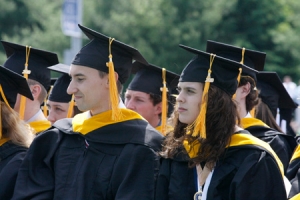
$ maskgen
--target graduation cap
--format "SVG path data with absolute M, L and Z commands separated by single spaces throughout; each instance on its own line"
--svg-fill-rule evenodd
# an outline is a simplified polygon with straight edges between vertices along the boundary
M 31 72 L 28 74 L 28 78 L 36 81 L 42 84 L 47 91 L 50 89 L 50 71 L 47 67 L 58 63 L 58 58 L 56 53 L 51 52 L 33 48 L 29 48 L 25 46 L 4 41 L 1 41 L 4 48 L 6 52 L 7 59 L 3 65 L 5 67 L 23 76 L 23 71 L 26 62 L 28 64 L 28 68 Z
M 158 95 L 162 97 L 162 132 L 165 136 L 166 132 L 166 122 L 167 116 L 173 109 L 172 101 L 168 101 L 167 94 L 171 92 L 173 88 L 177 87 L 179 76 L 178 74 L 174 73 L 163 68 L 161 68 L 152 64 L 147 65 L 136 61 L 133 64 L 132 72 L 130 73 L 135 74 L 127 89 L 130 90 L 144 92 L 144 93 Z
M 0 66 L 0 83 L 1 87 L 4 87 L 8 89 L 8 91 L 12 92 L 17 94 L 18 93 L 32 100 L 33 100 L 33 97 L 31 91 L 25 78 L 14 72 L 2 66 Z M 12 108 L 14 107 L 14 103 L 15 103 L 14 99 L 12 100 L 6 97 L 6 93 L 1 92 L 1 99 L 3 102 L 4 100 L 6 104 Z M 7 103 L 6 101 L 7 99 Z
M 293 100 L 288 93 L 283 84 L 281 80 L 276 72 L 272 72 L 262 71 L 257 74 L 257 87 L 260 91 L 260 92 L 259 96 L 264 103 L 268 106 L 272 113 L 274 117 L 275 118 L 276 118 L 277 108 L 295 108 L 297 107 Z
M 236 92 L 238 85 L 238 81 L 237 79 L 240 73 L 240 68 L 247 69 L 247 67 L 238 62 L 221 57 L 214 54 L 209 53 L 205 52 L 183 45 L 178 45 L 182 48 L 192 53 L 197 55 L 186 65 L 182 72 L 180 76 L 179 82 L 197 82 L 204 83 L 203 95 L 202 96 L 201 109 L 195 121 L 191 124 L 187 126 L 186 130 L 187 130 L 186 134 L 190 134 L 194 137 L 206 138 L 206 115 L 208 100 L 208 98 L 203 98 L 208 94 L 210 85 L 211 84 L 219 88 L 225 92 L 231 97 Z M 184 140 L 183 144 L 188 153 L 191 158 L 193 158 L 197 155 L 199 148 L 199 141 L 195 139 L 194 143 L 190 143 L 188 140 Z
M 70 83 L 70 76 L 67 74 L 62 74 L 56 81 L 54 84 L 52 89 L 49 95 L 48 100 L 56 102 L 67 103 L 68 103 L 71 101 L 72 97 L 72 95 L 70 95 L 66 92 L 68 87 Z
M 110 47 L 110 39 L 109 37 L 81 25 L 78 25 L 79 27 L 91 41 L 81 49 L 75 57 L 72 63 L 76 65 L 80 65 L 93 68 L 108 73 L 109 69 L 106 64 L 109 60 L 108 61 L 108 57 L 111 53 L 114 66 L 114 70 L 118 73 L 119 80 L 123 85 L 129 77 L 132 66 L 132 61 L 135 60 L 140 62 L 144 64 L 148 64 L 144 57 L 140 53 L 138 50 L 132 47 L 117 40 L 113 40 Z M 111 47 L 111 52 L 108 51 Z
M 234 46 L 214 41 L 209 40 L 208 39 L 206 48 L 206 52 L 212 53 L 225 58 L 239 62 L 249 67 L 258 71 L 262 71 L 264 68 L 266 53 L 247 49 Z M 242 70 L 242 75 L 248 75 L 255 79 L 256 80 L 255 73 L 253 73 L 250 70 L 246 71 Z
M 131 73 L 135 75 L 131 82 L 130 83 L 127 89 L 131 90 L 136 91 L 144 92 L 149 94 L 150 93 L 161 96 L 161 88 L 163 87 L 162 74 L 162 68 L 159 67 L 152 64 L 147 65 L 136 61 L 133 63 L 133 67 Z M 179 78 L 179 75 L 173 72 L 166 70 L 166 80 L 167 86 L 169 90 L 172 90 L 172 88 L 177 87 L 178 82 Z
M 48 69 L 58 72 L 62 73 L 69 74 L 69 72 L 70 66 L 65 64 L 59 63 L 48 67 Z
M 70 103 L 68 111 L 68 116 L 66 117 L 71 117 L 74 105 L 74 102 L 72 98 L 73 95 L 71 95 L 67 93 L 67 89 L 70 83 L 70 77 L 68 73 L 69 73 L 70 66 L 60 63 L 49 67 L 48 68 L 50 69 L 57 72 L 63 73 L 55 82 L 49 95 L 48 100 L 55 102 L 66 103 Z
M 211 83 L 224 91 L 231 96 L 235 93 L 238 85 L 237 80 L 239 73 L 239 68 L 241 68 L 245 71 L 250 71 L 255 73 L 258 72 L 238 62 L 216 55 L 213 60 L 212 67 L 211 78 L 215 79 Z M 190 61 L 183 70 L 179 80 L 179 82 L 200 82 L 205 83 L 208 74 L 208 70 L 210 66 L 210 58 L 211 54 L 206 52 L 182 45 L 178 45 L 182 48 L 192 53 L 198 55 Z
M 72 64 L 77 65 L 93 68 L 100 71 L 108 73 L 109 81 L 110 100 L 112 112 L 112 120 L 119 120 L 122 116 L 121 111 L 118 107 L 119 96 L 118 94 L 114 72 L 116 71 L 118 74 L 118 79 L 123 85 L 129 77 L 132 66 L 132 61 L 135 60 L 145 64 L 149 64 L 147 62 L 139 52 L 138 50 L 128 45 L 90 29 L 81 25 L 78 25 L 79 27 L 91 41 L 80 50 L 75 57 Z
M 13 108 L 15 101 L 11 102 L 10 99 L 6 98 L 6 95 L 3 90 L 3 87 L 7 87 L 8 91 L 15 93 L 18 93 L 32 100 L 33 100 L 33 97 L 30 89 L 26 79 L 22 76 L 21 76 L 14 72 L 2 66 L 0 66 L 0 100 L 4 102 L 11 110 L 13 112 L 12 108 Z M 2 122 L 0 122 L 0 140 L 2 137 Z M 0 106 L 0 116 L 2 115 L 1 110 L 2 112 L 1 104 Z

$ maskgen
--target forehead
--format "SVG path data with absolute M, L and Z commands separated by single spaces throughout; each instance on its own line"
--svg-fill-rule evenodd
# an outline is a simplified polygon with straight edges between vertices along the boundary
M 47 104 L 53 106 L 61 106 L 62 107 L 69 106 L 69 103 L 57 102 L 49 100 L 47 100 Z
M 127 90 L 125 94 L 125 95 L 129 95 L 133 97 L 148 98 L 150 97 L 150 94 L 144 92 L 131 90 Z
M 203 83 L 197 82 L 179 82 L 178 85 L 178 87 L 183 88 L 189 88 L 202 89 L 203 87 Z
M 73 63 L 70 67 L 69 74 L 71 76 L 82 74 L 80 75 L 96 74 L 99 74 L 99 71 L 95 69 L 88 67 L 80 65 L 73 65 Z

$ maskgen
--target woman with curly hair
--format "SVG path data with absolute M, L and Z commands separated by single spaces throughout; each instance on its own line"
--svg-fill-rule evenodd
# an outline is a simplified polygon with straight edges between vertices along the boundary
M 232 97 L 238 86 L 238 77 L 240 73 L 240 67 L 244 70 L 252 70 L 239 63 L 185 46 L 179 45 L 184 49 L 198 55 L 186 65 L 180 76 L 178 87 L 177 108 L 174 117 L 175 126 L 174 131 L 168 134 L 164 142 L 163 150 L 161 154 L 163 158 L 158 179 L 156 194 L 156 199 L 242 199 L 286 199 L 286 194 L 283 179 L 283 167 L 277 156 L 268 144 L 254 137 L 238 126 L 239 120 L 236 104 Z
M 30 126 L 20 119 L 19 114 L 13 110 L 10 106 L 12 102 L 8 102 L 3 91 L 2 86 L 9 90 L 10 92 L 19 93 L 25 96 L 30 99 L 33 99 L 31 92 L 25 78 L 1 66 L 0 67 L 0 94 L 1 92 L 0 105 L 1 118 L 0 121 L 0 180 L 1 184 L 0 191 L 0 199 L 11 199 L 13 193 L 14 187 L 18 172 L 18 170 L 29 147 L 34 137 L 33 130 Z

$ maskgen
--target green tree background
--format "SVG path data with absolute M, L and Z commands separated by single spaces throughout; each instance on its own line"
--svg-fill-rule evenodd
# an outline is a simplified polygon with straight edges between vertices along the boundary
M 163 0 L 109 0 L 82 0 L 83 8 L 83 25 L 136 47 L 145 57 L 151 63 L 179 73 L 192 56 L 179 48 L 177 44 L 183 44 L 200 49 L 205 50 L 206 41 L 210 39 L 255 50 L 267 52 L 265 70 L 275 71 L 282 77 L 289 74 L 297 84 L 300 77 L 300 42 L 299 38 L 300 26 L 299 15 L 300 1 L 296 0 L 218 0 L 214 1 L 178 0 L 167 1 Z M 63 34 L 61 28 L 61 16 L 63 0 L 55 1 L 41 0 L 37 1 L 15 0 L 0 0 L 0 38 L 4 40 L 56 52 L 59 56 L 59 60 L 63 63 L 63 50 L 70 48 L 70 37 Z M 6 58 L 3 48 L 0 47 L 0 64 L 3 64 Z M 87 39 L 83 35 L 83 44 L 88 43 Z

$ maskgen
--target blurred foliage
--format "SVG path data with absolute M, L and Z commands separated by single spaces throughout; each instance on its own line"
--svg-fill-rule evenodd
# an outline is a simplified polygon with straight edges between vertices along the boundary
M 299 11 L 300 7 L 300 0 L 218 0 L 214 1 L 182 0 L 165 1 L 161 0 L 109 0 L 91 0 L 83 1 L 83 25 L 135 47 L 142 53 L 149 62 L 179 73 L 192 56 L 178 47 L 178 43 L 204 50 L 208 39 L 231 44 L 255 50 L 267 52 L 267 57 L 265 69 L 278 72 L 280 76 L 291 75 L 295 82 L 300 78 L 300 41 L 297 36 L 300 31 Z M 70 48 L 70 37 L 63 35 L 60 22 L 61 18 L 61 8 L 63 0 L 55 1 L 40 0 L 35 2 L 22 0 L 0 0 L 1 11 L 0 16 L 0 39 L 51 51 L 58 53 L 61 62 L 63 62 L 63 50 Z M 0 62 L 3 63 L 6 59 L 2 48 L 0 54 Z M 84 44 L 89 41 L 83 36 Z

